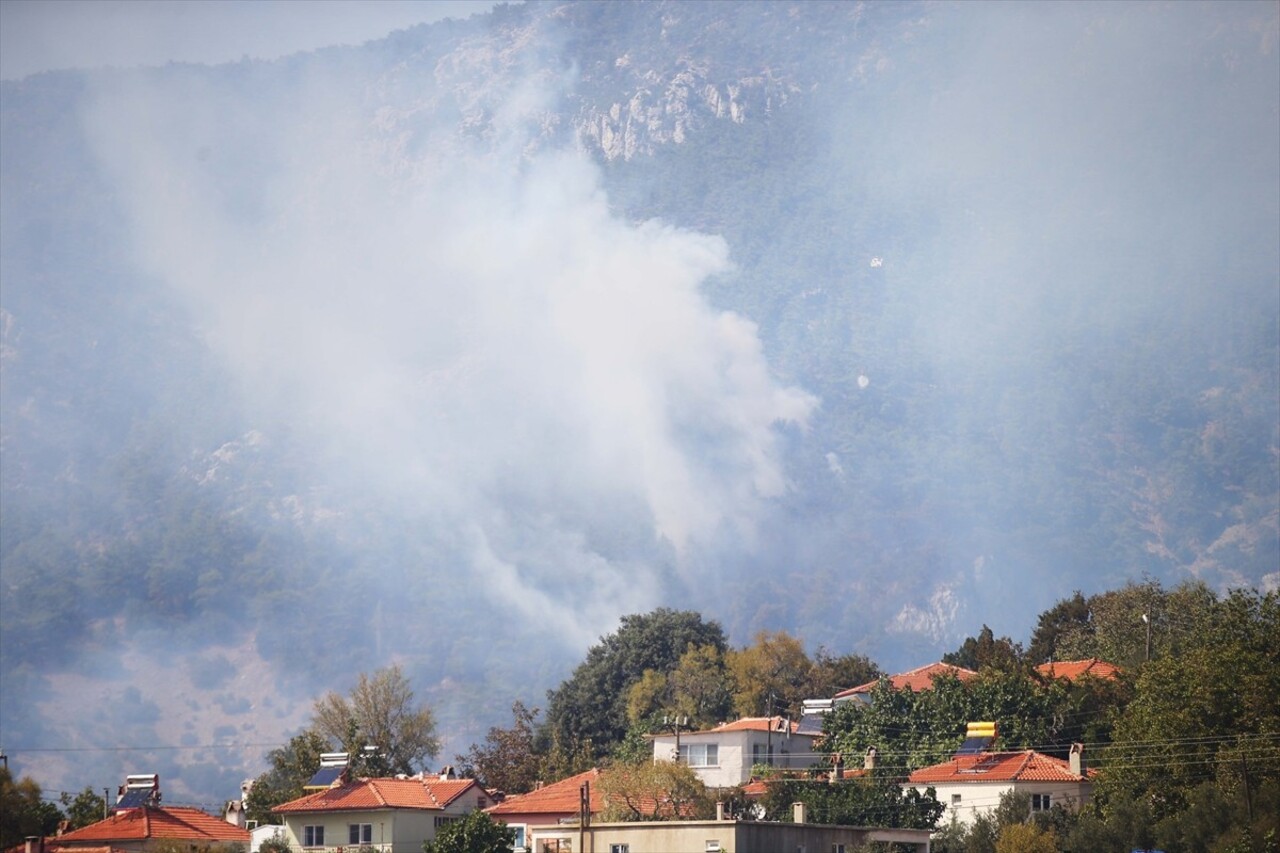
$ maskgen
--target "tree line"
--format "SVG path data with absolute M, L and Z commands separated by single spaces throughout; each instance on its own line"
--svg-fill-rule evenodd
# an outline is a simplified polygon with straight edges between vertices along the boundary
M 738 790 L 718 794 L 736 815 L 788 820 L 791 801 L 807 801 L 811 819 L 841 823 L 938 828 L 934 848 L 945 853 L 991 853 L 1003 849 L 1120 850 L 1158 848 L 1168 851 L 1274 851 L 1280 825 L 1280 593 L 1239 589 L 1220 595 L 1193 581 L 1168 590 L 1151 580 L 1087 597 L 1077 592 L 1042 613 L 1026 647 L 984 627 L 943 659 L 976 671 L 975 678 L 938 677 L 929 691 L 896 690 L 875 663 L 861 655 L 808 654 L 798 639 L 784 632 L 760 632 L 748 646 L 731 648 L 720 626 L 695 612 L 664 609 L 625 617 L 547 697 L 547 711 L 515 701 L 510 725 L 491 727 L 485 738 L 455 759 L 463 773 L 507 794 L 518 794 L 591 767 L 605 768 L 601 783 L 616 819 L 662 819 L 635 806 L 657 790 L 679 792 L 681 816 L 709 816 L 715 803 L 688 768 L 677 764 L 653 765 L 650 735 L 668 730 L 676 716 L 688 731 L 740 716 L 798 715 L 803 699 L 829 697 L 840 690 L 876 680 L 869 705 L 846 703 L 829 712 L 809 776 L 774 780 L 764 801 L 752 810 Z M 351 754 L 355 776 L 414 773 L 440 752 L 432 711 L 419 703 L 399 666 L 360 676 L 347 697 L 331 692 L 315 702 L 311 726 L 268 755 L 270 768 L 256 779 L 246 804 L 249 818 L 269 823 L 274 806 L 301 795 L 323 752 L 341 748 Z M 1085 744 L 1085 764 L 1096 769 L 1094 797 L 1078 814 L 1057 807 L 1033 815 L 1025 798 L 1012 797 L 970 826 L 936 826 L 942 807 L 931 795 L 900 790 L 910 771 L 954 755 L 969 720 L 998 720 L 1000 748 L 1034 750 L 1064 756 L 1073 743 Z M 58 809 L 31 779 L 15 780 L 3 771 L 4 847 L 30 834 L 50 834 L 63 818 L 82 825 L 101 816 L 103 804 L 90 788 Z M 1122 667 L 1115 679 L 1056 680 L 1036 673 L 1037 663 L 1097 657 Z M 874 773 L 842 785 L 819 784 L 840 754 L 845 762 L 875 746 L 878 758 Z

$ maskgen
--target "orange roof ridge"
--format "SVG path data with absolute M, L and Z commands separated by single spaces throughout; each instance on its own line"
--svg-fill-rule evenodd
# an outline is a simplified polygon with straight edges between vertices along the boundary
M 955 756 L 949 761 L 916 770 L 909 775 L 909 781 L 914 784 L 945 782 L 1040 781 L 1077 782 L 1087 780 L 1088 774 L 1082 776 L 1072 773 L 1068 761 L 1028 749 L 1023 750 L 988 752 Z
M 576 813 L 579 809 L 579 790 L 582 783 L 598 779 L 601 771 L 597 768 L 593 768 L 526 793 L 509 796 L 504 800 L 485 810 L 493 814 L 551 813 Z M 593 785 L 590 792 L 590 807 L 593 813 L 599 812 L 603 806 L 597 786 Z
M 933 680 L 941 675 L 951 675 L 963 681 L 979 676 L 977 672 L 957 665 L 938 661 L 917 667 L 908 671 L 882 677 L 888 679 L 893 688 L 900 690 L 910 686 L 914 691 L 931 689 Z M 863 684 L 843 690 L 835 694 L 835 699 L 868 692 L 875 688 L 882 678 L 878 678 Z

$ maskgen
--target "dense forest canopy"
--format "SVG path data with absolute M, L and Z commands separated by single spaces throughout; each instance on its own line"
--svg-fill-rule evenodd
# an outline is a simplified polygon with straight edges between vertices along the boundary
M 1277 10 L 1270 4 L 1080 6 L 1072 4 L 531 3 L 271 62 L 41 74 L 0 86 L 0 451 L 0 733 L 6 748 L 91 750 L 26 754 L 45 779 L 79 791 L 85 767 L 108 778 L 155 769 L 174 781 L 171 800 L 222 800 L 263 757 L 262 737 L 281 747 L 304 726 L 308 698 L 395 661 L 434 709 L 443 750 L 459 750 L 559 683 L 545 710 L 557 721 L 573 661 L 634 612 L 693 612 L 721 633 L 688 638 L 719 653 L 780 630 L 847 666 L 900 671 L 997 637 L 1030 637 L 1038 612 L 1061 608 L 1025 647 L 1035 656 L 1097 649 L 1132 665 L 1136 624 L 1117 618 L 1092 634 L 1066 602 L 1138 582 L 1274 590 L 1280 581 L 1280 154 Z M 627 697 L 611 696 L 565 737 L 626 737 Z M 96 751 L 103 743 L 167 749 L 126 755 Z M 1122 614 L 1136 602 L 1116 599 L 1095 611 Z M 614 684 L 603 668 L 590 696 Z M 86 696 L 102 714 L 78 717 Z

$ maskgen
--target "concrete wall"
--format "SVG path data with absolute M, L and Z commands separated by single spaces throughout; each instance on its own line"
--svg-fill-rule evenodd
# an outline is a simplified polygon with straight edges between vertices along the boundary
M 576 827 L 539 827 L 532 830 L 532 850 L 541 853 L 540 840 L 556 837 L 569 839 L 573 853 L 610 853 L 613 845 L 626 844 L 628 853 L 705 853 L 716 848 L 723 853 L 828 853 L 843 846 L 848 853 L 870 841 L 897 841 L 915 846 L 920 853 L 929 852 L 929 832 L 925 830 L 888 830 L 812 824 L 724 821 L 682 821 L 672 822 L 597 823 L 580 834 Z

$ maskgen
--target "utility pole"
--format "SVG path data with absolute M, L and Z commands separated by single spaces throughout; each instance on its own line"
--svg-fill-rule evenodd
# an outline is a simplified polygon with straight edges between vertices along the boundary
M 775 697 L 774 693 L 770 692 L 768 696 L 767 711 L 768 711 L 767 722 L 767 763 L 771 768 L 774 764 L 772 743 L 773 721 L 773 712 Z
M 676 763 L 680 763 L 680 727 L 683 725 L 687 726 L 689 721 L 688 716 L 674 715 L 664 715 L 663 720 L 664 725 L 668 725 L 673 726 L 675 741 L 675 759 Z
M 1242 770 L 1246 799 L 1247 812 L 1250 825 L 1252 827 L 1254 819 L 1249 771 L 1247 763 L 1247 755 L 1242 751 L 1241 758 Z
M 1145 657 L 1145 661 L 1149 662 L 1151 658 L 1151 622 L 1148 614 L 1144 613 L 1142 617 L 1146 630 Z

